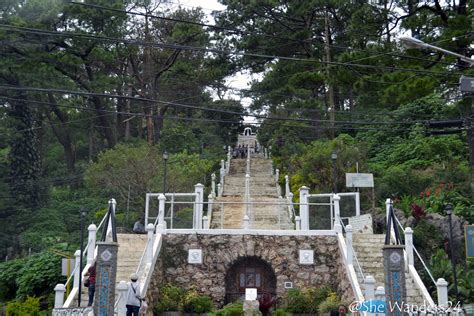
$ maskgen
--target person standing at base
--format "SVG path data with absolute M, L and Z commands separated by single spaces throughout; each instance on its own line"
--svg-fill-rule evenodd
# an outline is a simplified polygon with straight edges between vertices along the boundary
M 88 295 L 88 306 L 92 306 L 95 292 L 96 278 L 96 263 L 94 262 L 89 268 L 86 274 L 84 275 L 87 276 L 89 278 Z
M 141 303 L 141 298 L 140 285 L 138 281 L 137 283 L 138 277 L 137 273 L 132 273 L 130 278 L 131 280 L 132 281 L 128 283 L 128 287 L 126 305 L 127 313 L 126 311 L 126 316 L 139 316 L 139 312 Z

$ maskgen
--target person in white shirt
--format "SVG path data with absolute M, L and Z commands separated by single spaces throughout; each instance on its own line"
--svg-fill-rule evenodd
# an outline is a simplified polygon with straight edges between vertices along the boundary
M 139 312 L 141 304 L 141 300 L 140 283 L 136 281 L 138 280 L 138 276 L 136 273 L 132 273 L 130 278 L 131 282 L 128 283 L 128 287 L 126 305 L 127 313 L 126 311 L 126 316 L 139 316 Z

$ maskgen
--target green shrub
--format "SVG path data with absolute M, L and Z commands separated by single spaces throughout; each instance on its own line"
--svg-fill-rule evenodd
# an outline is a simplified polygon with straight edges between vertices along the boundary
M 17 300 L 11 301 L 7 303 L 6 314 L 8 316 L 22 316 L 26 315 L 33 316 L 45 316 L 49 314 L 48 311 L 41 311 L 40 308 L 39 298 L 31 297 L 27 297 L 24 302 Z
M 285 310 L 292 313 L 307 313 L 314 314 L 318 311 L 318 306 L 332 293 L 330 287 L 323 287 L 319 288 L 313 288 L 301 290 L 302 289 L 290 289 L 284 299 Z
M 209 315 L 214 316 L 242 316 L 244 315 L 243 308 L 243 304 L 241 303 L 232 303 L 234 304 L 229 304 L 218 310 L 214 312 L 209 314 Z
M 160 296 L 158 302 L 155 306 L 154 309 L 156 313 L 160 314 L 167 311 L 182 311 L 183 300 L 185 296 L 185 290 L 174 285 L 168 284 L 163 287 L 160 292 Z
M 207 313 L 213 310 L 213 304 L 212 299 L 208 296 L 204 296 L 200 295 L 202 296 L 194 296 L 192 297 L 188 300 L 187 301 L 184 306 L 184 311 L 190 313 Z
M 279 308 L 274 311 L 270 313 L 270 316 L 291 316 L 292 314 L 288 312 L 287 312 L 283 309 Z
M 328 294 L 328 296 L 318 307 L 319 314 L 320 313 L 327 313 L 333 310 L 337 310 L 341 302 L 339 298 L 336 293 L 332 292 Z

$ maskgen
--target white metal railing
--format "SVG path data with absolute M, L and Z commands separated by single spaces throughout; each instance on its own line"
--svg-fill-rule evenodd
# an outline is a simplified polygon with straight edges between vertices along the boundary
M 394 225 L 398 225 L 402 231 L 405 235 L 405 243 L 404 256 L 407 269 L 410 275 L 413 279 L 416 285 L 421 292 L 424 300 L 431 306 L 435 305 L 434 301 L 429 293 L 415 268 L 413 258 L 413 251 L 417 254 L 424 268 L 427 272 L 434 284 L 438 286 L 427 266 L 415 248 L 413 244 L 413 231 L 408 227 L 405 229 L 401 224 L 399 220 L 393 211 L 395 221 Z M 393 208 L 393 205 L 391 199 L 386 199 L 386 217 L 388 221 L 388 219 L 390 212 Z M 391 227 L 390 232 L 390 236 L 391 240 L 395 241 L 396 239 L 395 233 L 393 227 Z M 439 302 L 437 303 L 441 304 L 444 302 Z

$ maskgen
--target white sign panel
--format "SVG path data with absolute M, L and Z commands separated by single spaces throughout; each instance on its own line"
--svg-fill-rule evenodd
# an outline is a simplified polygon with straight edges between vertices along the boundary
M 69 276 L 72 272 L 75 266 L 75 259 L 71 258 L 62 258 L 61 265 L 61 275 L 65 276 Z
M 346 187 L 351 187 L 349 188 L 358 187 L 374 187 L 374 185 L 373 174 L 369 173 L 346 173 Z
M 302 264 L 314 264 L 314 251 L 312 250 L 299 250 L 299 263 Z
M 202 264 L 202 250 L 200 249 L 189 249 L 188 254 L 188 263 L 195 264 Z
M 257 289 L 255 288 L 246 288 L 245 291 L 245 300 L 247 300 L 252 301 L 257 299 Z

